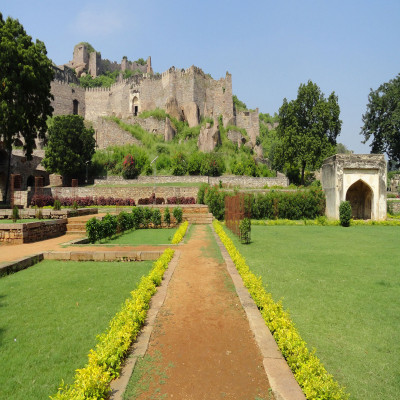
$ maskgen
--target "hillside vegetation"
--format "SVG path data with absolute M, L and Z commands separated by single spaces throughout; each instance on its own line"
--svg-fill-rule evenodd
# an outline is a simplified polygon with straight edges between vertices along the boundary
M 275 176 L 266 165 L 255 162 L 253 150 L 246 146 L 239 147 L 228 139 L 227 133 L 230 128 L 241 132 L 243 136 L 248 138 L 246 130 L 235 127 L 223 127 L 221 116 L 219 122 L 222 144 L 210 153 L 203 153 L 199 151 L 197 145 L 201 127 L 208 122 L 214 124 L 212 119 L 203 119 L 200 125 L 190 128 L 186 122 L 179 121 L 167 114 L 164 110 L 156 109 L 157 110 L 143 112 L 139 117 L 144 118 L 152 117 L 160 119 L 170 118 L 177 131 L 175 138 L 167 143 L 162 135 L 149 133 L 137 124 L 128 124 L 115 117 L 109 118 L 141 142 L 141 147 L 133 145 L 113 146 L 103 150 L 97 150 L 92 159 L 92 172 L 96 175 L 123 175 L 127 167 L 127 155 L 133 155 L 133 164 L 130 157 L 129 165 L 133 166 L 143 175 L 150 175 L 155 172 L 160 175 L 200 175 L 219 176 L 225 173 L 229 174 L 255 176 Z

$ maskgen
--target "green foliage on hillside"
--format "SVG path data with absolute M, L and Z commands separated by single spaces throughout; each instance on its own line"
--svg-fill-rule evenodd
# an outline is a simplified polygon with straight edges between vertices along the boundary
M 240 101 L 236 95 L 233 95 L 232 98 L 234 106 L 237 111 L 248 111 L 247 106 L 244 102 Z
M 219 124 L 223 143 L 211 153 L 199 153 L 197 144 L 201 126 L 214 121 L 207 119 L 202 120 L 201 124 L 195 127 L 189 127 L 187 122 L 179 121 L 169 115 L 163 110 L 157 109 L 144 112 L 138 117 L 145 118 L 152 117 L 162 120 L 168 117 L 178 132 L 171 142 L 165 142 L 163 135 L 157 135 L 148 132 L 138 125 L 127 124 L 115 117 L 106 118 L 112 120 L 142 143 L 141 147 L 130 145 L 109 147 L 105 150 L 98 150 L 92 159 L 97 171 L 102 171 L 102 174 L 120 175 L 122 171 L 122 163 L 125 156 L 131 154 L 135 156 L 135 160 L 145 156 L 145 165 L 141 170 L 143 174 L 153 174 L 156 167 L 156 173 L 160 175 L 167 175 L 171 174 L 180 175 L 190 174 L 195 175 L 201 175 L 218 176 L 224 173 L 257 176 L 271 176 L 275 175 L 266 166 L 255 162 L 251 149 L 245 145 L 240 147 L 229 141 L 226 135 L 226 131 L 229 127 L 223 128 L 221 116 Z M 150 161 L 158 157 L 151 167 Z M 231 127 L 237 130 L 242 131 L 236 127 Z

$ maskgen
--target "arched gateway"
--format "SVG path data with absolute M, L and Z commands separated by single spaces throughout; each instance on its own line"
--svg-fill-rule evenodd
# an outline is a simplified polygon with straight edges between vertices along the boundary
M 361 180 L 359 180 L 351 185 L 347 191 L 346 196 L 346 201 L 349 201 L 351 203 L 352 211 L 352 215 L 353 219 L 371 219 L 371 209 L 373 194 L 373 192 L 369 186 Z
M 386 218 L 386 162 L 383 155 L 369 154 L 338 154 L 325 160 L 322 167 L 322 186 L 326 196 L 326 215 L 328 218 L 339 219 L 339 207 L 341 202 L 347 200 L 351 202 L 353 218 L 358 219 L 363 219 L 382 220 Z

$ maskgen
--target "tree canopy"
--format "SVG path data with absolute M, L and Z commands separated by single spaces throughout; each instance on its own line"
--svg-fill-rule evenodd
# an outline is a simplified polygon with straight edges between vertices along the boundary
M 277 136 L 278 142 L 274 150 L 274 166 L 278 169 L 291 169 L 298 168 L 301 173 L 301 183 L 304 184 L 304 174 L 306 169 L 312 171 L 320 167 L 324 159 L 335 153 L 336 139 L 340 132 L 342 122 L 339 118 L 340 110 L 337 97 L 333 91 L 327 99 L 315 83 L 308 81 L 308 83 L 300 85 L 296 99 L 289 102 L 285 98 L 279 112 L 279 124 L 277 128 Z
M 74 177 L 81 176 L 85 171 L 86 163 L 90 161 L 95 150 L 95 145 L 94 132 L 93 128 L 85 128 L 83 117 L 76 115 L 63 115 L 61 116 L 55 116 L 52 121 L 48 130 L 48 142 L 42 164 L 49 173 L 57 173 L 66 177 Z
M 35 136 L 44 137 L 47 128 L 46 119 L 52 114 L 50 84 L 53 78 L 53 71 L 51 67 L 51 62 L 48 58 L 45 46 L 41 41 L 37 40 L 34 44 L 31 37 L 27 35 L 23 27 L 17 19 L 8 18 L 4 20 L 0 12 L 0 139 L 4 142 L 6 149 L 11 150 L 12 142 L 21 135 L 24 139 L 24 150 L 29 160 L 34 147 Z
M 371 153 L 386 153 L 390 159 L 396 162 L 400 162 L 400 73 L 396 78 L 386 83 L 384 83 L 375 91 L 371 89 L 368 99 L 367 110 L 362 119 L 364 124 L 361 129 L 361 133 L 365 139 L 362 143 L 366 143 L 372 136 L 372 142 L 370 143 Z

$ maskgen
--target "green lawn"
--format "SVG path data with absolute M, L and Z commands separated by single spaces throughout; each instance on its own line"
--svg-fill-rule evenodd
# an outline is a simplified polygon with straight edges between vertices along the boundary
M 89 350 L 94 347 L 96 335 L 106 330 L 109 322 L 138 283 L 141 276 L 148 274 L 153 262 L 67 262 L 46 260 L 28 269 L 0 279 L 0 399 L 27 400 L 47 399 L 49 395 L 55 394 L 62 379 L 71 384 L 75 369 L 83 367 L 86 363 Z
M 127 232 L 119 236 L 115 239 L 109 240 L 102 240 L 101 242 L 97 242 L 97 244 L 101 244 L 130 245 L 134 246 L 141 245 L 151 245 L 170 244 L 173 237 L 177 229 L 178 228 L 173 228 L 169 229 L 165 228 L 159 229 L 140 229 Z
M 261 276 L 276 301 L 283 297 L 283 306 L 288 310 L 301 335 L 311 348 L 316 347 L 318 357 L 339 382 L 346 386 L 352 400 L 378 399 L 398 400 L 400 391 L 400 249 L 399 243 L 400 228 L 385 226 L 357 226 L 348 228 L 311 226 L 276 226 L 270 227 L 252 226 L 252 244 L 243 245 L 225 228 L 228 233 L 254 273 Z

